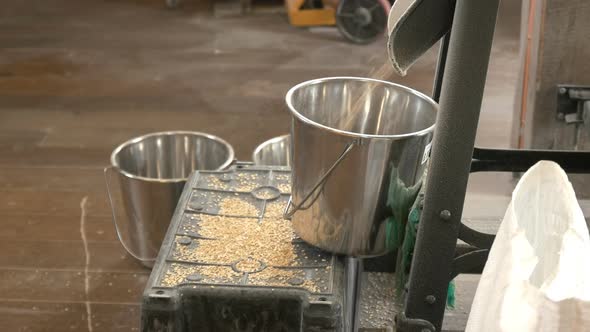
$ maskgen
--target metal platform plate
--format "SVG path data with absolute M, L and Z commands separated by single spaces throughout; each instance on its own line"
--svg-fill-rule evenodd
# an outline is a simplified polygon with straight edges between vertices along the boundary
M 342 265 L 337 257 L 306 244 L 293 233 L 290 222 L 281 218 L 290 194 L 290 171 L 278 168 L 236 167 L 225 172 L 196 172 L 188 181 L 168 231 L 155 266 L 145 291 L 142 307 L 142 331 L 338 331 L 341 323 L 342 285 L 343 273 Z

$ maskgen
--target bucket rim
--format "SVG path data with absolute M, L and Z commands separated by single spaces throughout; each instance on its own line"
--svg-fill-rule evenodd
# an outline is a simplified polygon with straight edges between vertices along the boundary
M 321 83 L 329 81 L 343 80 L 362 81 L 374 82 L 395 87 L 399 89 L 421 98 L 433 106 L 436 115 L 439 110 L 439 105 L 431 98 L 423 93 L 409 87 L 396 83 L 370 78 L 350 76 L 336 76 L 334 77 L 327 77 L 309 80 L 300 83 L 292 87 L 286 94 L 285 99 L 287 105 L 291 113 L 300 120 L 305 123 L 334 133 L 355 138 L 380 139 L 386 139 L 393 140 L 402 139 L 410 137 L 422 136 L 433 132 L 436 125 L 436 119 L 431 126 L 424 129 L 410 133 L 394 135 L 387 135 L 365 134 L 342 130 L 327 126 L 314 121 L 308 118 L 295 109 L 292 103 L 292 97 L 295 91 L 304 86 Z
M 258 156 L 260 151 L 270 145 L 274 143 L 289 139 L 290 138 L 290 134 L 285 134 L 283 135 L 277 136 L 269 139 L 259 144 L 254 150 L 252 154 L 252 161 L 256 164 L 261 162 L 260 158 Z
M 207 138 L 220 143 L 227 149 L 228 155 L 224 163 L 214 170 L 222 170 L 230 166 L 234 162 L 235 154 L 233 147 L 225 140 L 217 136 L 202 132 L 192 131 L 174 130 L 176 131 L 165 131 L 149 133 L 147 134 L 132 138 L 122 143 L 115 148 L 111 154 L 110 159 L 110 166 L 116 169 L 120 173 L 129 178 L 150 182 L 159 183 L 178 183 L 187 181 L 188 177 L 182 178 L 175 178 L 157 179 L 133 174 L 122 169 L 116 159 L 116 156 L 126 147 L 140 142 L 155 136 L 160 136 L 187 135 Z

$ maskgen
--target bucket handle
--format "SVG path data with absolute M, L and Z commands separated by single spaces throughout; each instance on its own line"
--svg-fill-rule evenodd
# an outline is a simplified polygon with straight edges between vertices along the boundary
M 323 186 L 331 174 L 336 168 L 346 157 L 359 142 L 358 140 L 354 140 L 346 145 L 343 151 L 333 164 L 311 189 L 309 193 L 307 193 L 299 204 L 294 205 L 292 201 L 292 195 L 289 196 L 288 202 L 283 214 L 283 219 L 290 219 L 297 211 L 302 210 L 308 209 L 315 200 L 315 199 L 307 206 L 303 206 L 309 199 L 317 190 L 321 186 Z M 291 211 L 291 206 L 293 208 Z
M 141 257 L 132 251 L 126 244 L 122 237 L 121 232 L 118 225 L 116 214 L 116 206 L 111 193 L 111 175 L 113 172 L 114 166 L 109 166 L 104 168 L 105 182 L 106 182 L 107 192 L 112 214 L 112 218 L 116 232 L 119 241 L 127 252 L 129 254 L 134 258 L 144 263 L 147 262 L 154 262 L 156 259 L 146 259 Z

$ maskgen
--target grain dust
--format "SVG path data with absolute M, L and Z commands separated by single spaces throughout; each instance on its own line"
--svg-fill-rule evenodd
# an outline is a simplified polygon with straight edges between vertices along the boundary
M 235 266 L 238 271 L 250 273 L 260 271 L 263 267 L 263 266 L 260 261 L 251 258 L 247 258 L 238 262 Z
M 254 191 L 254 196 L 259 199 L 264 200 L 268 200 L 276 198 L 278 194 L 274 189 L 268 188 L 261 188 L 259 189 Z
M 261 224 L 255 218 L 233 218 L 218 216 L 202 215 L 198 231 L 199 235 L 208 239 L 202 239 L 196 240 L 197 247 L 176 246 L 180 259 L 196 262 L 222 264 L 232 264 L 238 261 L 250 258 L 261 261 L 270 266 L 291 266 L 296 258 L 292 242 L 293 232 L 289 221 L 280 219 L 263 219 Z
M 266 205 L 265 212 L 265 216 L 268 218 L 283 218 L 283 214 L 285 209 L 285 203 L 283 202 L 268 202 Z
M 352 132 L 361 132 L 367 134 L 379 134 L 376 128 L 369 131 L 357 127 L 359 123 L 363 123 L 364 114 L 369 111 L 368 105 L 371 103 L 371 94 L 373 94 L 374 89 L 381 86 L 379 83 L 367 83 L 364 88 L 359 91 L 355 91 L 355 95 L 349 100 L 356 100 L 351 106 L 346 115 L 345 113 L 346 118 L 341 122 L 342 124 L 339 129 Z M 368 74 L 367 77 L 385 81 L 390 81 L 394 72 L 392 66 L 387 59 L 384 64 L 380 66 L 373 67 Z
M 290 193 L 291 191 L 291 185 L 289 184 L 278 184 L 277 187 L 281 193 Z
M 293 241 L 296 237 L 292 229 L 291 222 L 282 218 L 286 202 L 279 200 L 267 201 L 264 210 L 264 216 L 260 215 L 262 211 L 252 202 L 253 197 L 240 193 L 229 194 L 215 199 L 220 215 L 200 213 L 183 223 L 196 226 L 183 228 L 192 231 L 200 238 L 193 239 L 191 245 L 175 245 L 173 256 L 177 260 L 206 265 L 189 265 L 173 263 L 161 281 L 161 285 L 170 287 L 186 282 L 213 283 L 227 283 L 238 284 L 247 272 L 248 284 L 281 287 L 301 287 L 317 294 L 322 288 L 305 276 L 305 272 L 301 269 L 291 268 L 300 264 Z M 236 176 L 237 181 L 240 185 L 240 191 L 250 191 L 261 186 L 260 175 L 255 173 L 243 173 Z M 267 199 L 277 192 L 259 190 L 256 194 L 258 198 Z M 221 180 L 211 177 L 211 184 L 216 187 L 225 185 Z M 197 281 L 193 275 L 191 281 L 187 281 L 187 277 L 195 274 L 199 276 Z M 293 284 L 292 278 L 300 278 L 298 284 Z M 280 175 L 289 180 L 288 175 Z M 300 259 L 308 259 L 306 255 Z M 288 189 L 283 187 L 281 191 Z
M 261 182 L 261 176 L 256 173 L 245 172 L 243 173 L 237 173 L 236 178 L 238 185 L 235 191 L 246 192 L 250 192 L 259 186 Z
M 234 216 L 258 216 L 260 212 L 254 205 L 244 200 L 237 197 L 228 197 L 222 199 L 219 205 L 220 209 L 219 213 L 223 215 Z
M 298 287 L 302 287 L 307 289 L 311 292 L 316 293 L 320 292 L 320 287 L 314 282 L 305 278 L 305 272 L 299 270 L 272 268 L 267 268 L 260 272 L 248 275 L 248 283 L 254 285 L 259 285 L 281 287 L 292 287 L 294 286 L 288 282 L 294 278 L 300 278 L 304 282 L 300 285 L 295 285 Z
M 199 275 L 203 278 L 198 282 L 207 283 L 234 283 L 241 278 L 241 274 L 236 272 L 229 266 L 190 266 L 173 263 L 165 274 L 160 283 L 162 286 L 171 287 L 187 282 L 187 277 L 191 275 Z
M 219 178 L 212 176 L 211 176 L 207 178 L 208 183 L 207 187 L 211 189 L 220 190 L 227 190 L 229 187 L 227 183 L 222 182 Z

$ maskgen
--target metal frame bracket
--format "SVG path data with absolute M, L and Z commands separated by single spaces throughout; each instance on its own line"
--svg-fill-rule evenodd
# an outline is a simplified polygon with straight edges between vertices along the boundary
M 557 86 L 557 119 L 563 121 L 567 124 L 586 123 L 586 124 L 590 123 L 590 86 L 576 85 L 569 85 L 561 84 Z
M 407 318 L 404 312 L 400 312 L 395 318 L 395 322 L 396 332 L 435 332 L 436 330 L 433 324 L 426 320 L 418 319 Z

